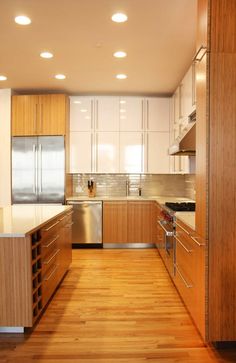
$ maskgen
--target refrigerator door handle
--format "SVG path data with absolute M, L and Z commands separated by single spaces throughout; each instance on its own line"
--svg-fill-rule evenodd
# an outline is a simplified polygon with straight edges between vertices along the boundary
M 33 144 L 33 152 L 34 164 L 33 169 L 34 167 L 34 180 L 33 187 L 33 191 L 36 195 L 37 183 L 37 159 L 36 146 L 37 145 Z
M 42 193 L 42 144 L 39 144 L 39 164 L 38 168 L 39 174 L 39 193 Z

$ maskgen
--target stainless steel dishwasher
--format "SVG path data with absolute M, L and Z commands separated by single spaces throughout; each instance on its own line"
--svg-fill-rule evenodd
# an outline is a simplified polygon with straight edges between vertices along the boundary
M 91 247 L 102 248 L 102 201 L 67 201 L 67 204 L 73 206 L 73 214 L 72 237 L 72 244 L 74 248 L 87 248 Z

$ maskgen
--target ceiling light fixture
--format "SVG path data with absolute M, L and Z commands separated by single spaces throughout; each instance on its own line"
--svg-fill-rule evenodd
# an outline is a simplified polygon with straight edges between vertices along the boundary
M 7 77 L 3 75 L 0 75 L 0 81 L 4 81 L 7 80 Z
M 55 75 L 55 78 L 59 80 L 63 80 L 67 77 L 66 76 L 62 74 L 59 74 Z
M 119 23 L 126 22 L 128 20 L 128 16 L 126 14 L 122 13 L 115 13 L 114 15 L 113 13 L 111 20 L 112 18 L 112 21 Z
M 123 51 L 118 51 L 114 53 L 113 52 L 113 56 L 117 58 L 123 58 L 127 56 L 127 53 Z
M 116 77 L 117 79 L 122 80 L 126 79 L 127 77 L 127 75 L 125 74 L 117 74 Z
M 49 59 L 53 57 L 53 54 L 49 52 L 45 51 L 46 52 L 41 52 L 40 55 L 40 57 L 47 59 Z
M 31 24 L 31 19 L 29 17 L 22 15 L 18 16 L 15 17 L 15 22 L 20 25 L 27 25 Z

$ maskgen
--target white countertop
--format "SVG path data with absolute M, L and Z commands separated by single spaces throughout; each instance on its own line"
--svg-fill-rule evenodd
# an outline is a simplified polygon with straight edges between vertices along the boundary
M 176 212 L 175 214 L 176 218 L 183 222 L 185 224 L 192 229 L 195 230 L 195 212 L 191 212 L 187 211 L 189 212 Z
M 51 220 L 65 211 L 71 209 L 71 206 L 55 205 L 46 205 L 32 204 L 28 205 L 20 204 L 18 205 L 8 206 L 0 208 L 0 237 L 24 237 L 37 229 L 43 225 L 47 222 Z
M 71 197 L 67 198 L 67 201 L 87 201 L 91 200 L 106 201 L 146 201 L 144 200 L 152 201 L 156 201 L 160 204 L 165 204 L 165 202 L 194 202 L 194 201 L 188 198 L 179 196 L 180 197 L 172 196 L 144 196 L 138 197 L 140 196 L 116 197 L 106 197 L 108 196 L 100 197 L 94 197 L 79 196 L 75 197 Z M 188 226 L 194 230 L 195 230 L 195 212 L 175 212 L 176 217 L 179 219 Z
M 94 201 L 92 200 L 99 201 L 117 201 L 121 200 L 128 201 L 146 201 L 144 200 L 153 201 L 151 200 L 156 201 L 161 204 L 163 204 L 166 202 L 191 202 L 193 201 L 188 198 L 184 197 L 166 196 L 125 196 L 118 197 L 106 196 L 95 197 L 77 196 L 74 196 L 76 197 L 71 196 L 73 197 L 69 197 L 65 200 L 70 201 Z

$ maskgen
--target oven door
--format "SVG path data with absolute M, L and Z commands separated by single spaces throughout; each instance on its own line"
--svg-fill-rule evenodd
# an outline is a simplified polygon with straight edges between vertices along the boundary
M 174 231 L 173 224 L 164 220 L 159 220 L 158 223 L 158 228 L 159 234 L 158 232 L 159 237 L 159 244 L 160 248 L 159 251 L 164 262 L 171 276 L 174 276 Z

